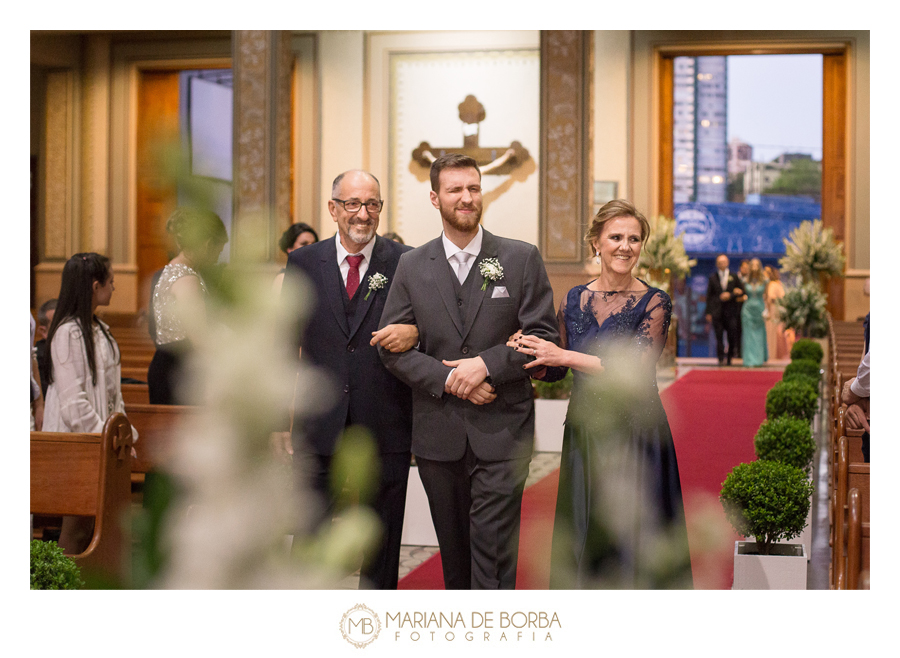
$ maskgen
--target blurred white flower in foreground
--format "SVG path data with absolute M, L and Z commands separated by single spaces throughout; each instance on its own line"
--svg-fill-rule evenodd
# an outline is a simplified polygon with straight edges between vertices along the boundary
M 282 296 L 272 290 L 270 273 L 241 271 L 208 308 L 208 340 L 196 346 L 189 388 L 202 392 L 202 411 L 186 421 L 172 450 L 171 470 L 180 492 L 169 512 L 166 536 L 169 560 L 159 585 L 168 588 L 215 589 L 333 588 L 378 527 L 367 510 L 355 510 L 314 537 L 296 535 L 293 542 L 302 549 L 290 557 L 285 538 L 312 521 L 312 498 L 308 492 L 295 491 L 291 466 L 278 462 L 270 443 L 271 432 L 279 430 L 296 391 L 295 422 L 326 404 L 331 393 L 321 374 L 304 367 L 297 376 L 296 346 L 290 335 L 308 305 L 310 289 Z M 286 280 L 285 287 L 305 284 Z

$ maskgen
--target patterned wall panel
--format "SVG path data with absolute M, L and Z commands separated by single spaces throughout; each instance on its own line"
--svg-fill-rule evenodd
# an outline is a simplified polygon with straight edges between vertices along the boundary
M 234 51 L 235 129 L 235 182 L 234 253 L 250 259 L 271 259 L 274 253 L 276 217 L 290 214 L 290 74 L 291 60 L 289 31 L 235 31 L 233 42 Z M 255 242 L 262 235 L 263 243 Z
M 46 150 L 45 169 L 44 176 L 46 180 L 43 234 L 44 251 L 42 260 L 65 259 L 72 223 L 72 157 L 71 148 L 72 132 L 73 74 L 71 70 L 49 71 L 47 75 Z
M 589 186 L 590 143 L 589 122 L 590 101 L 589 84 L 591 34 L 583 31 L 541 31 L 542 150 L 541 247 L 545 261 L 561 263 L 580 263 L 583 255 L 582 241 L 590 207 Z

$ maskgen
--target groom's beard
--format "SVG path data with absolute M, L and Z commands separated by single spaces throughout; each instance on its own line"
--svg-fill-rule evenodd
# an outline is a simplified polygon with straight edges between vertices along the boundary
M 473 204 L 458 204 L 457 206 L 451 207 L 440 206 L 440 212 L 443 220 L 447 222 L 454 229 L 463 233 L 471 233 L 476 231 L 482 215 L 482 206 Z M 468 209 L 472 211 L 471 213 L 458 213 L 459 209 Z

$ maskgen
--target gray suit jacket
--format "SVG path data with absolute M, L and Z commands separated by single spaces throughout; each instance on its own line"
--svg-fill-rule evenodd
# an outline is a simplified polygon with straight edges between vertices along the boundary
M 521 241 L 497 237 L 484 230 L 482 251 L 473 263 L 466 284 L 469 296 L 465 318 L 461 313 L 452 269 L 447 260 L 440 237 L 401 256 L 381 319 L 381 327 L 393 323 L 412 323 L 418 325 L 420 346 L 399 355 L 380 349 L 381 359 L 390 371 L 413 389 L 412 451 L 416 456 L 437 461 L 454 461 L 464 457 L 467 438 L 477 458 L 494 461 L 531 455 L 534 436 L 534 406 L 529 374 L 523 367 L 530 358 L 506 346 L 507 338 L 521 328 L 525 333 L 558 343 L 558 327 L 555 316 L 552 290 L 537 247 Z M 451 369 L 440 361 L 475 357 L 480 355 L 487 367 L 498 398 L 483 407 L 444 393 L 444 386 Z M 478 267 L 484 258 L 497 258 L 503 269 L 503 278 L 481 290 L 483 280 Z M 506 288 L 509 297 L 493 296 L 498 285 Z

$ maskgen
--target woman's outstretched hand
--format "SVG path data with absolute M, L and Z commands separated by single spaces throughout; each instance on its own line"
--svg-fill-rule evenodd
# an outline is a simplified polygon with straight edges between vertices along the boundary
M 541 366 L 564 366 L 568 365 L 565 361 L 566 351 L 560 348 L 552 342 L 541 339 L 535 336 L 523 335 L 517 333 L 518 337 L 507 344 L 524 354 L 535 356 L 534 360 L 528 363 L 523 367 L 530 369 Z

